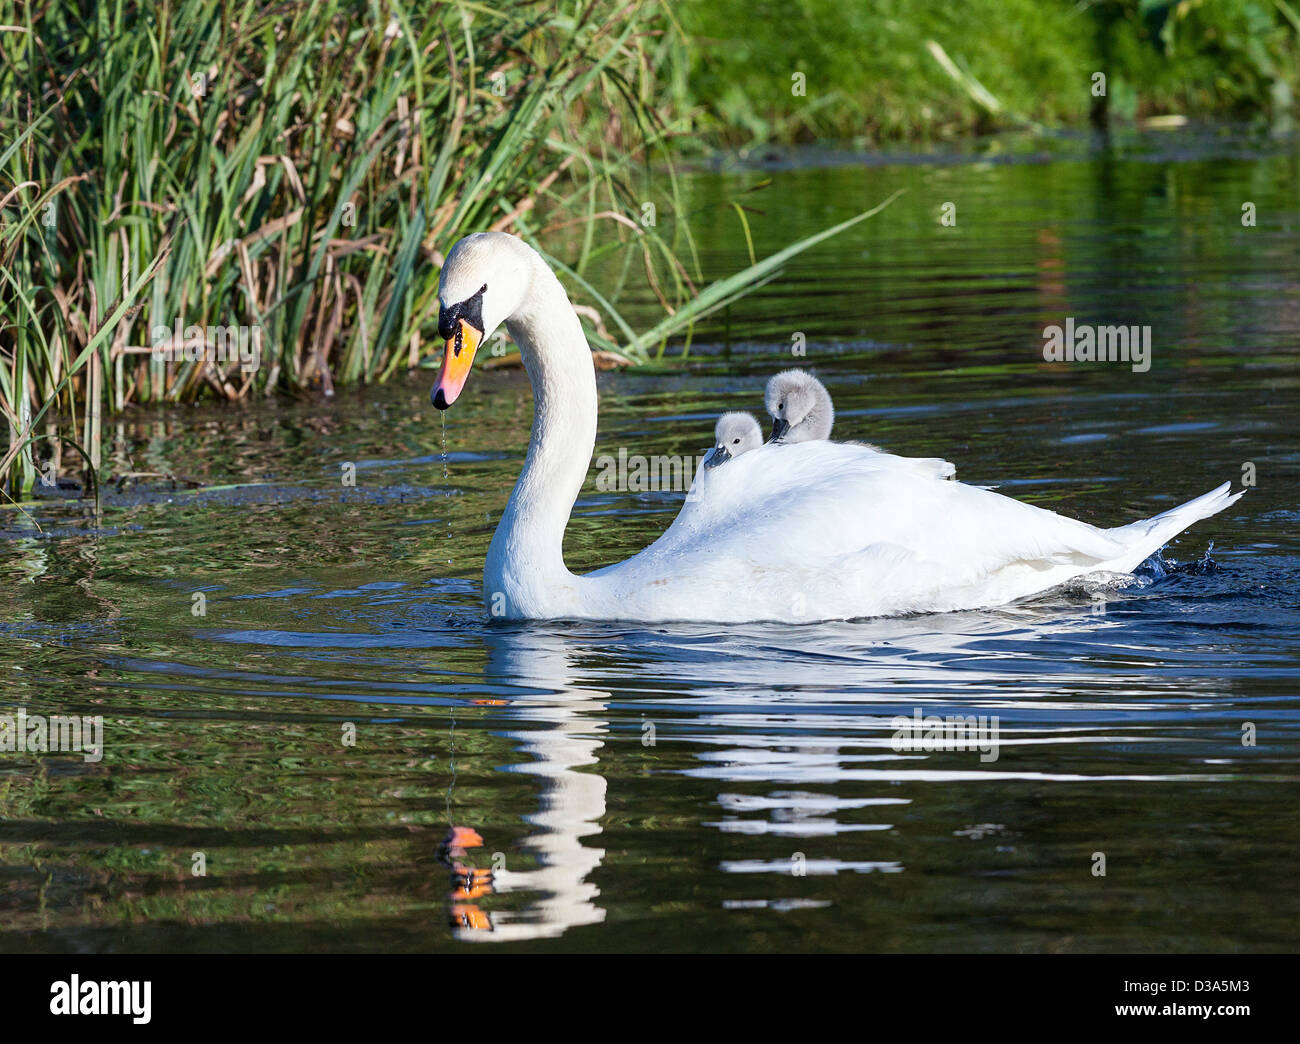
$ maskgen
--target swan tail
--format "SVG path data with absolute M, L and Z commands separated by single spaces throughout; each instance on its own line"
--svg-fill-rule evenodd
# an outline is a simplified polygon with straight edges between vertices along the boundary
M 1168 543 L 1171 539 L 1196 522 L 1214 515 L 1237 502 L 1246 491 L 1231 493 L 1231 482 L 1225 482 L 1214 490 L 1151 518 L 1108 530 L 1106 534 L 1125 544 L 1128 548 L 1122 558 L 1108 565 L 1117 571 L 1128 572 Z

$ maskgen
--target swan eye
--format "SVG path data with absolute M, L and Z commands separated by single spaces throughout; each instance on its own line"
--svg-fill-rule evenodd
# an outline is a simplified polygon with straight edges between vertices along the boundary
M 733 440 L 733 444 L 739 444 L 741 440 L 737 438 Z
M 785 406 L 784 402 L 778 404 L 778 409 L 784 410 Z
M 482 297 L 487 288 L 486 282 L 479 290 L 464 301 L 454 304 L 440 307 L 438 321 L 439 335 L 447 341 L 455 337 L 459 338 L 458 320 L 464 320 L 481 334 L 485 331 L 482 313 Z

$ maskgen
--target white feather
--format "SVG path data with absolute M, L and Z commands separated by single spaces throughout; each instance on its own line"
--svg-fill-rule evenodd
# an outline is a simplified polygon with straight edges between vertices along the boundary
M 591 458 L 596 428 L 596 391 L 590 351 L 564 291 L 539 255 L 510 235 L 495 233 L 471 237 L 454 248 L 443 270 L 440 298 L 454 304 L 483 285 L 484 340 L 505 320 L 521 350 L 534 391 L 535 415 L 527 460 L 491 543 L 485 567 L 484 597 L 492 615 L 509 619 L 568 618 L 641 621 L 810 621 L 988 607 L 1039 593 L 1088 573 L 1128 573 L 1180 531 L 1236 502 L 1228 484 L 1159 516 L 1106 530 L 950 478 L 954 466 L 936 458 L 916 460 L 878 452 L 869 446 L 821 441 L 764 445 L 712 469 L 702 469 L 678 517 L 658 541 L 628 560 L 580 577 L 564 567 L 562 535 Z

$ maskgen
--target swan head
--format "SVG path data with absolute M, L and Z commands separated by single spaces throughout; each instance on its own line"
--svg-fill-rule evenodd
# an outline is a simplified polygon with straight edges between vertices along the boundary
M 443 362 L 431 395 L 432 404 L 443 411 L 455 402 L 466 382 L 478 347 L 494 333 L 497 327 L 520 308 L 527 296 L 537 255 L 532 249 L 516 237 L 503 232 L 485 232 L 462 237 L 453 247 L 442 267 L 439 286 L 439 334 L 445 341 Z
M 761 427 L 751 414 L 740 412 L 731 412 L 721 415 L 715 427 L 715 446 L 703 462 L 705 468 L 716 467 L 745 452 L 760 447 L 763 443 Z
M 792 369 L 779 373 L 771 378 L 766 386 L 765 403 L 773 422 L 771 440 L 775 442 L 798 442 L 828 439 L 833 425 L 834 409 L 829 393 L 821 382 L 806 371 Z

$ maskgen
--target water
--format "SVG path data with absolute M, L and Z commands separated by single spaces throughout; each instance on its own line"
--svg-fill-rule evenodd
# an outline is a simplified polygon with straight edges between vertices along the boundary
M 433 374 L 334 400 L 132 414 L 112 452 L 225 489 L 138 487 L 108 494 L 102 516 L 74 501 L 0 512 L 3 710 L 104 716 L 105 758 L 0 753 L 0 950 L 466 950 L 475 942 L 536 950 L 1228 951 L 1294 949 L 1300 910 L 1293 883 L 1300 718 L 1300 543 L 1297 539 L 1297 168 L 1291 149 L 1212 136 L 1138 141 L 1101 155 L 1076 149 L 1004 159 L 843 167 L 773 163 L 771 173 L 699 173 L 689 182 L 708 269 L 734 270 L 746 255 L 725 196 L 770 175 L 756 223 L 761 251 L 908 188 L 889 213 L 807 257 L 702 333 L 693 371 L 602 374 L 599 453 L 700 454 L 721 409 L 759 409 L 759 387 L 799 332 L 837 400 L 839 434 L 957 462 L 960 477 L 1098 524 L 1120 524 L 1167 508 L 1256 466 L 1257 484 L 1237 506 L 1192 528 L 1138 584 L 1098 592 L 1082 587 L 993 611 L 800 627 L 487 625 L 479 597 L 482 556 L 527 444 L 531 397 L 521 373 L 476 373 L 447 421 L 444 474 L 440 420 L 426 399 Z M 589 570 L 637 551 L 672 520 L 680 493 L 599 493 L 593 471 L 566 537 L 570 568 Z M 1064 320 L 1152 325 L 1154 366 L 1143 375 L 1118 365 L 1044 365 L 1039 327 Z M 970 751 L 896 753 L 890 719 L 921 713 L 998 715 L 1003 744 L 993 763 Z M 1241 202 L 1256 203 L 1258 226 L 1240 226 Z M 943 202 L 956 202 L 957 226 L 938 224 Z

